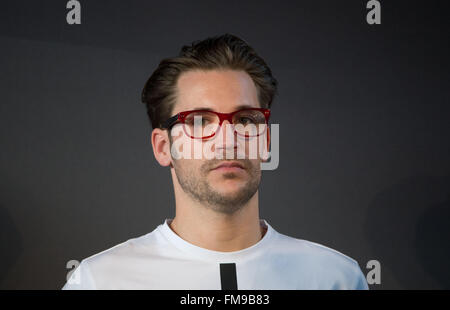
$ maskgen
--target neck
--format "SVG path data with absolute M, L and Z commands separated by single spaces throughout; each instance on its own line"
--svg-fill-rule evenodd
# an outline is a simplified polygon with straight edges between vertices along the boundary
M 266 229 L 260 225 L 258 202 L 258 190 L 253 197 L 240 209 L 232 214 L 219 213 L 194 201 L 183 192 L 176 196 L 176 215 L 169 225 L 172 230 L 183 239 L 197 246 L 214 251 L 228 252 L 241 250 L 251 246 L 258 242 L 264 236 Z

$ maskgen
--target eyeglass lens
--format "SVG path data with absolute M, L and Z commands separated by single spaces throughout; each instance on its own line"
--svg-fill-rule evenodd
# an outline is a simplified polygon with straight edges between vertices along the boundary
M 185 129 L 187 134 L 192 137 L 197 138 L 208 137 L 214 135 L 217 131 L 219 126 L 220 120 L 217 114 L 206 111 L 200 111 L 198 112 L 193 112 L 186 116 L 185 123 Z M 264 133 L 266 120 L 263 112 L 256 110 L 244 110 L 238 112 L 233 115 L 232 119 L 235 130 L 239 135 L 248 136 L 257 136 Z

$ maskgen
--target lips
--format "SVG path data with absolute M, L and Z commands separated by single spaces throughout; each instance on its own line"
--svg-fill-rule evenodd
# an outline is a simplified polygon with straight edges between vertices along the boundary
M 232 167 L 244 169 L 244 167 L 238 162 L 223 162 L 214 168 L 212 169 L 214 170 L 220 168 L 232 168 Z

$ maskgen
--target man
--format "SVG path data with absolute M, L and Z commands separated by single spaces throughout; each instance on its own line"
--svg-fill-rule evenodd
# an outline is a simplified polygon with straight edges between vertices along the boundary
M 183 47 L 178 57 L 164 59 L 146 83 L 142 95 L 153 128 L 151 140 L 155 157 L 161 166 L 170 167 L 176 202 L 176 216 L 172 219 L 167 219 L 150 233 L 127 241 L 83 260 L 63 289 L 309 289 L 369 289 L 357 261 L 341 253 L 319 244 L 281 234 L 265 220 L 259 218 L 258 188 L 261 180 L 261 162 L 268 160 L 259 153 L 254 158 L 249 157 L 251 141 L 267 142 L 267 149 L 270 142 L 268 122 L 272 102 L 277 90 L 277 82 L 267 65 L 246 42 L 233 35 L 227 34 L 198 41 Z M 214 141 L 206 149 L 216 156 L 205 158 L 204 145 L 199 148 L 193 144 L 200 141 L 204 143 Z M 198 149 L 202 150 L 199 158 Z

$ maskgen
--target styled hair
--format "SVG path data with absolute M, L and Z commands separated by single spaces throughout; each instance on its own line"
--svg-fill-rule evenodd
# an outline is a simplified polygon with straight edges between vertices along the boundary
M 256 87 L 260 106 L 264 108 L 270 108 L 277 91 L 278 82 L 272 75 L 271 70 L 265 62 L 248 43 L 236 36 L 226 33 L 226 34 L 207 38 L 203 40 L 198 40 L 182 47 L 177 57 L 163 59 L 147 81 L 142 92 L 142 101 L 146 106 L 149 119 L 153 128 L 161 128 L 163 122 L 170 117 L 176 102 L 176 92 L 177 80 L 182 73 L 195 70 L 207 70 L 222 69 L 241 70 L 246 72 L 252 79 Z

